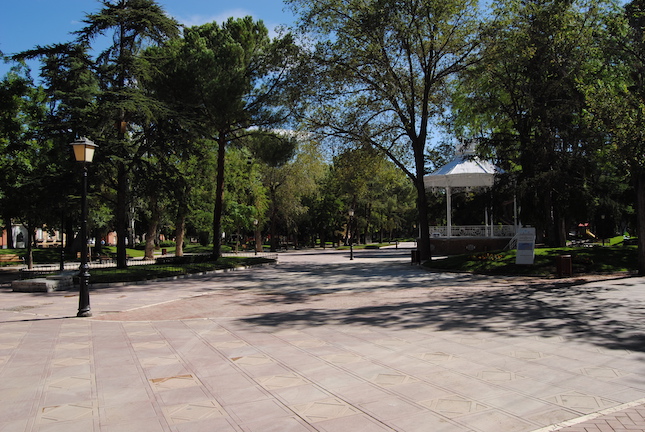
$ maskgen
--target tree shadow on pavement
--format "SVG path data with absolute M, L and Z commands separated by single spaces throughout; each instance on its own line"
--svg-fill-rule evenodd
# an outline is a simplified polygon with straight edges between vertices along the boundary
M 383 305 L 342 308 L 311 308 L 285 312 L 273 312 L 242 318 L 243 322 L 266 327 L 285 328 L 296 326 L 357 325 L 399 329 L 411 329 L 424 328 L 439 331 L 486 332 L 509 336 L 537 336 L 548 337 L 559 336 L 581 340 L 612 349 L 623 349 L 645 352 L 645 295 L 639 299 L 631 298 L 621 289 L 619 284 L 564 284 L 556 282 L 545 282 L 534 285 L 512 285 L 502 288 L 482 291 L 466 289 L 456 290 L 416 301 L 402 301 Z M 624 285 L 630 285 L 627 278 Z

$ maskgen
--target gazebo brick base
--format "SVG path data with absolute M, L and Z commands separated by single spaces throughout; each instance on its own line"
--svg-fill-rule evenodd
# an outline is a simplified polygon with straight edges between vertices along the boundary
M 510 242 L 511 238 L 501 237 L 454 237 L 450 238 L 433 238 L 430 240 L 432 255 L 453 255 L 501 250 Z

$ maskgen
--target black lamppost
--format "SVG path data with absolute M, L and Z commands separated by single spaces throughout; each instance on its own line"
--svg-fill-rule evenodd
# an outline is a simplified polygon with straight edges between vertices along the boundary
M 89 297 L 89 280 L 90 276 L 88 263 L 87 230 L 87 178 L 88 174 L 87 163 L 92 163 L 94 152 L 98 146 L 88 139 L 83 137 L 74 141 L 71 145 L 73 148 L 76 161 L 82 164 L 83 187 L 81 201 L 81 264 L 79 270 L 80 287 L 79 300 L 79 307 L 77 317 L 88 317 L 92 316 Z
M 353 234 L 351 230 L 352 224 L 353 223 L 354 211 L 353 209 L 350 209 L 348 213 L 349 213 L 349 219 L 348 234 L 350 245 L 350 260 L 354 260 L 353 249 Z
M 254 226 L 254 239 L 255 237 L 254 243 L 255 255 L 259 254 L 258 253 L 258 249 L 260 246 L 258 243 L 259 238 L 260 236 L 258 234 L 258 229 L 259 221 L 256 219 L 255 218 L 253 222 Z

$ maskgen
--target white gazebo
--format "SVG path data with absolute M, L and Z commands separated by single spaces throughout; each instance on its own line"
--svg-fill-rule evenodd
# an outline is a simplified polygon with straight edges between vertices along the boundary
M 491 188 L 494 183 L 495 175 L 503 172 L 490 162 L 482 160 L 476 157 L 473 148 L 467 147 L 459 150 L 452 161 L 430 174 L 424 177 L 424 183 L 426 190 L 440 188 L 444 188 L 446 192 L 447 204 L 447 227 L 429 227 L 432 237 L 442 237 L 446 238 L 457 237 L 512 237 L 515 232 L 515 226 L 494 225 L 491 220 L 489 225 L 489 217 L 487 209 L 485 217 L 486 225 L 476 225 L 452 227 L 452 193 L 454 188 L 464 188 L 468 189 L 478 187 Z

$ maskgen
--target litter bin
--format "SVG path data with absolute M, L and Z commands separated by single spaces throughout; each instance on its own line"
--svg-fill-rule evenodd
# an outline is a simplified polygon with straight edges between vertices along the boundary
M 412 249 L 411 254 L 411 260 L 412 264 L 420 264 L 421 260 L 420 259 L 420 255 L 418 250 L 416 249 Z
M 162 255 L 166 255 L 167 253 L 167 249 L 163 248 L 162 249 Z
M 556 266 L 558 277 L 563 277 L 567 276 L 569 277 L 573 275 L 572 266 L 572 255 L 561 255 L 556 258 Z

